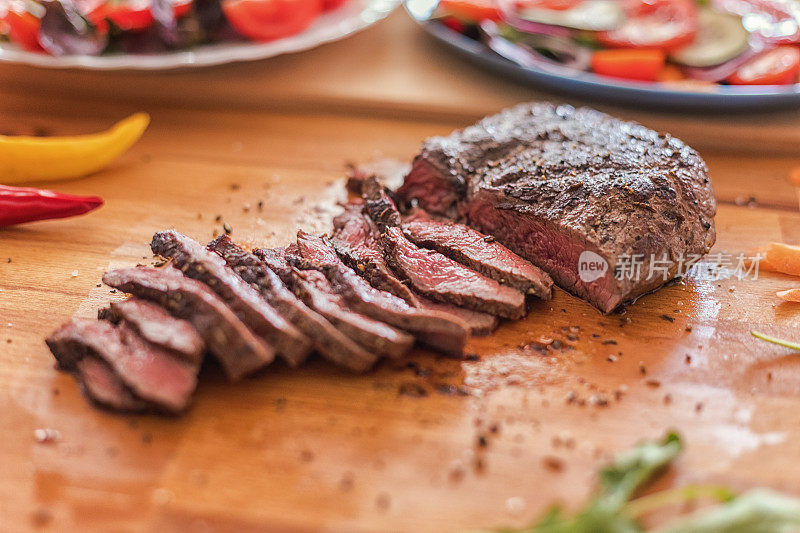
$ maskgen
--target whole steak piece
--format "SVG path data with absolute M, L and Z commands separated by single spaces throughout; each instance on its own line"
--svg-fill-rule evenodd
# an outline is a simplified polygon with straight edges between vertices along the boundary
M 670 135 L 658 133 L 634 122 L 625 122 L 591 109 L 535 103 L 518 105 L 448 136 L 427 139 L 397 196 L 404 201 L 415 200 L 429 212 L 465 221 L 471 226 L 498 239 L 501 243 L 547 272 L 559 286 L 588 301 L 603 312 L 610 312 L 625 302 L 657 288 L 681 272 L 682 266 L 708 252 L 715 241 L 714 219 L 716 204 L 706 165 L 697 152 Z

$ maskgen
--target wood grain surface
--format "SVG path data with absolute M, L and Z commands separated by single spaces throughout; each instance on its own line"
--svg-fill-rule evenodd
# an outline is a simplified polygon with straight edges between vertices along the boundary
M 352 81 L 320 88 L 309 75 L 313 57 L 334 58 L 334 50 L 351 50 L 355 56 L 384 33 L 413 31 L 396 17 L 359 37 L 296 57 L 194 73 L 102 76 L 114 93 L 99 97 L 99 88 L 76 87 L 100 75 L 4 68 L 9 83 L 0 100 L 0 125 L 5 131 L 67 133 L 98 130 L 133 110 L 148 110 L 154 121 L 142 141 L 104 173 L 56 186 L 64 192 L 100 194 L 108 202 L 101 211 L 79 218 L 0 230 L 0 531 L 450 531 L 526 523 L 556 500 L 574 509 L 591 490 L 595 469 L 616 452 L 675 428 L 683 434 L 688 449 L 661 485 L 701 482 L 724 483 L 736 489 L 766 486 L 800 496 L 797 458 L 800 453 L 800 356 L 750 337 L 751 329 L 798 339 L 800 304 L 779 304 L 774 291 L 800 286 L 798 279 L 762 272 L 758 280 L 686 280 L 640 299 L 623 314 L 604 316 L 558 289 L 552 301 L 535 305 L 528 319 L 503 325 L 493 336 L 473 339 L 468 348 L 480 361 L 453 361 L 419 350 L 405 362 L 385 362 L 367 376 L 353 376 L 316 360 L 296 372 L 276 363 L 259 376 L 233 386 L 212 367 L 204 371 L 192 410 L 184 418 L 112 415 L 89 406 L 71 377 L 57 372 L 42 339 L 71 316 L 92 317 L 98 307 L 121 296 L 97 284 L 106 268 L 152 262 L 147 244 L 154 231 L 172 227 L 206 240 L 227 221 L 237 242 L 258 245 L 285 244 L 298 229 L 325 231 L 343 195 L 343 163 L 379 155 L 409 159 L 423 138 L 469 124 L 475 115 L 533 95 L 527 89 L 493 83 L 498 100 L 478 101 L 490 83 L 459 65 L 449 88 L 434 86 L 424 100 L 421 87 L 397 88 L 382 101 L 359 95 L 359 69 Z M 747 145 L 742 137 L 757 137 L 770 124 L 799 126 L 796 113 L 790 122 L 771 115 L 725 118 L 740 138 L 703 144 L 720 204 L 715 252 L 740 253 L 772 239 L 800 244 L 800 220 L 795 195 L 783 176 L 799 162 L 791 148 L 760 156 L 761 139 Z M 270 69 L 290 73 L 296 67 L 298 79 L 285 83 L 284 99 L 302 84 L 312 105 L 260 107 Z M 701 138 L 705 119 L 624 112 L 652 127 L 668 122 Z M 171 83 L 185 88 L 198 79 L 208 81 L 208 106 L 194 93 L 183 103 L 166 94 Z M 394 79 L 407 85 L 419 74 L 407 63 Z M 55 442 L 37 442 L 35 429 L 58 430 Z M 228 107 L 226 97 L 234 93 L 251 102 Z M 428 58 L 428 49 L 411 40 L 412 53 Z M 326 77 L 336 70 L 324 60 L 319 66 Z M 390 76 L 373 61 L 378 76 Z

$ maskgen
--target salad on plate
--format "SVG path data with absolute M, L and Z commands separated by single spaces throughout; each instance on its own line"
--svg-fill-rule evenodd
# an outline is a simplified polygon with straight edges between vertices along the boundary
M 0 0 L 0 36 L 23 50 L 58 56 L 75 54 L 93 56 L 117 53 L 148 54 L 187 49 L 202 44 L 225 42 L 267 42 L 295 35 L 305 30 L 323 13 L 339 8 L 347 0 L 46 0 Z
M 523 67 L 567 76 L 576 72 L 587 72 L 616 79 L 692 86 L 699 88 L 716 85 L 756 85 L 785 86 L 797 83 L 800 72 L 800 3 L 793 0 L 440 0 L 431 17 L 435 22 L 482 43 L 499 55 Z

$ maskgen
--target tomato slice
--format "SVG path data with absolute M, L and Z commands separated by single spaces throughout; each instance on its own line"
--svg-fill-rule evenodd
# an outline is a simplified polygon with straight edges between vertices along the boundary
M 633 0 L 627 3 L 627 19 L 620 27 L 610 31 L 598 32 L 597 39 L 601 44 L 614 48 L 659 48 L 669 50 L 681 47 L 692 42 L 699 26 L 696 6 L 694 0 Z
M 105 27 L 105 21 L 109 20 L 123 31 L 141 31 L 147 29 L 155 22 L 151 10 L 152 0 L 109 0 L 101 3 L 88 14 L 87 18 L 94 24 L 100 28 Z M 173 0 L 176 19 L 188 14 L 191 7 L 192 0 Z
M 463 34 L 467 29 L 467 25 L 457 18 L 452 16 L 447 16 L 439 20 L 442 24 L 454 31 Z
M 737 85 L 785 85 L 797 82 L 798 74 L 800 70 L 800 49 L 793 46 L 783 45 L 758 55 L 746 63 L 727 79 L 729 83 Z
M 493 0 L 441 0 L 438 5 L 438 9 L 445 14 L 456 17 L 464 21 L 473 22 L 477 23 L 486 20 L 499 21 L 502 17 L 500 11 Z
M 516 3 L 518 8 L 532 8 L 547 9 L 561 11 L 574 8 L 584 0 L 522 0 Z
M 323 0 L 323 11 L 329 11 L 335 9 L 345 4 L 348 0 Z
M 299 33 L 309 26 L 321 13 L 323 5 L 322 0 L 223 0 L 222 7 L 224 13 L 228 20 L 237 32 L 246 37 L 256 41 L 267 41 L 290 36 Z
M 8 34 L 11 40 L 20 47 L 28 51 L 39 52 L 43 51 L 38 39 L 40 27 L 40 19 L 34 15 L 26 11 L 9 10 L 5 15 L 3 20 L 7 28 Z
M 593 53 L 591 63 L 592 71 L 598 74 L 612 77 L 643 81 L 655 81 L 664 67 L 666 56 L 664 51 L 657 49 L 616 49 L 614 50 L 600 50 Z

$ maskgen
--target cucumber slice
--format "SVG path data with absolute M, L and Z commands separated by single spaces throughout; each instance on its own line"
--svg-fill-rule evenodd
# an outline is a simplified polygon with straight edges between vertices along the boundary
M 692 67 L 709 67 L 722 64 L 736 57 L 745 51 L 748 47 L 749 34 L 742 24 L 742 19 L 733 14 L 703 8 L 698 11 L 699 28 L 696 37 L 692 43 L 670 54 L 670 59 L 679 64 Z
M 537 8 L 530 8 L 520 9 L 518 15 L 522 19 L 532 22 L 581 30 L 600 31 L 606 31 L 614 29 L 621 25 L 625 18 L 625 13 L 620 1 L 612 0 L 589 0 L 582 2 L 575 7 L 564 10 L 557 10 Z

